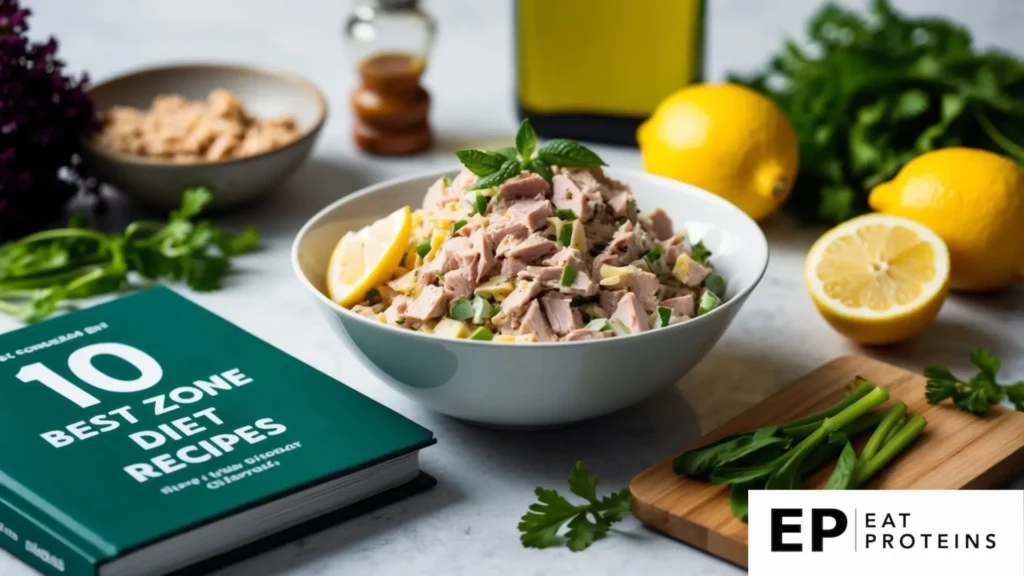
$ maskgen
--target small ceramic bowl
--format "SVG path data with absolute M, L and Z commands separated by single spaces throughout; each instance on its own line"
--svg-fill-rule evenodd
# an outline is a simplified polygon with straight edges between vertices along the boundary
M 163 94 L 179 94 L 190 100 L 205 100 L 210 92 L 219 88 L 229 90 L 241 99 L 246 110 L 259 117 L 292 115 L 303 136 L 286 146 L 254 156 L 236 159 L 185 164 L 136 156 L 110 151 L 89 140 L 83 142 L 86 160 L 104 180 L 129 195 L 157 208 L 168 209 L 178 206 L 183 189 L 206 185 L 213 193 L 212 209 L 229 208 L 273 190 L 299 167 L 309 155 L 327 117 L 326 101 L 321 91 L 311 82 L 289 73 L 238 65 L 200 64 L 180 64 L 133 71 L 96 84 L 89 91 L 98 113 L 118 104 L 147 110 L 156 96 Z
M 534 428 L 562 425 L 603 415 L 635 404 L 682 378 L 702 359 L 723 334 L 762 277 L 768 262 L 768 244 L 758 225 L 732 204 L 710 193 L 676 181 L 632 170 L 606 169 L 607 174 L 631 185 L 641 212 L 660 206 L 672 217 L 676 230 L 685 229 L 693 241 L 702 240 L 713 252 L 712 262 L 727 282 L 725 303 L 710 313 L 676 325 L 637 334 L 592 341 L 519 344 L 447 339 L 394 327 L 362 317 L 333 303 L 325 294 L 325 276 L 331 251 L 345 232 L 356 229 L 405 205 L 419 207 L 429 185 L 443 175 L 455 176 L 457 169 L 396 179 L 363 189 L 326 207 L 303 226 L 293 244 L 292 259 L 294 270 L 343 340 L 383 382 L 433 410 L 471 422 L 497 427 Z

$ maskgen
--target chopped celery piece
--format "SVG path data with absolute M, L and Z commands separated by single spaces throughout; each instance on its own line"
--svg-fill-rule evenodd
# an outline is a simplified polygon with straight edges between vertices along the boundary
M 563 270 L 560 281 L 561 286 L 570 286 L 573 282 L 575 278 L 576 274 L 576 268 L 567 265 Z
M 454 304 L 451 309 L 449 316 L 456 320 L 463 321 L 472 318 L 474 315 L 474 310 L 472 305 L 468 299 L 464 298 L 459 298 Z
M 719 306 L 723 302 L 715 293 L 707 289 L 702 294 L 699 303 L 697 314 L 699 316 L 706 314 Z
M 590 329 L 598 331 L 603 331 L 610 330 L 611 326 L 608 320 L 603 318 L 597 318 L 599 319 L 594 319 L 587 323 L 584 327 L 586 329 Z
M 662 306 L 658 306 L 656 310 L 656 315 L 655 328 L 665 327 L 669 326 L 672 314 L 672 309 Z

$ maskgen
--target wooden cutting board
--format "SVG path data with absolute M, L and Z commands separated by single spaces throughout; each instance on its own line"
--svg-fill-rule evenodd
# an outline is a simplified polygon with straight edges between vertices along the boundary
M 982 419 L 945 405 L 929 406 L 924 398 L 925 378 L 894 366 L 861 356 L 848 356 L 827 363 L 686 447 L 681 452 L 733 434 L 767 425 L 780 424 L 833 405 L 845 395 L 847 384 L 857 375 L 890 389 L 890 401 L 903 400 L 908 406 L 908 412 L 924 415 L 928 422 L 926 430 L 911 447 L 865 487 L 872 489 L 981 489 L 998 487 L 1024 473 L 1024 414 L 996 407 Z M 630 485 L 635 516 L 651 527 L 716 556 L 743 567 L 747 566 L 748 525 L 733 518 L 728 501 L 727 488 L 678 476 L 672 470 L 674 454 L 635 476 Z M 808 479 L 808 487 L 821 488 L 831 472 L 830 466 Z

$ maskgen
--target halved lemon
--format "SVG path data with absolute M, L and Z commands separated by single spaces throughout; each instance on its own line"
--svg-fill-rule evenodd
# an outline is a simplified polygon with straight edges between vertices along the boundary
M 936 317 L 948 292 L 950 263 L 949 253 L 943 240 L 925 226 L 904 218 L 879 214 L 870 214 L 847 221 L 824 234 L 809 250 L 805 263 L 805 282 L 812 298 L 820 313 L 836 330 L 855 341 L 865 344 L 886 344 L 905 340 L 923 331 Z
M 399 265 L 407 247 L 412 229 L 410 208 L 406 206 L 379 220 L 357 231 L 346 233 L 335 247 L 329 262 L 326 281 L 329 297 L 342 307 L 350 307 L 362 301 L 370 289 L 390 279 Z

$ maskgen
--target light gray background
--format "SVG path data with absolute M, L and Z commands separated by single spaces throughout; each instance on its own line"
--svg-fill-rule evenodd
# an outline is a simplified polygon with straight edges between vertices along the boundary
M 264 251 L 239 262 L 240 271 L 221 292 L 189 297 L 273 344 L 427 426 L 436 433 L 440 443 L 423 454 L 423 467 L 439 479 L 438 488 L 225 570 L 230 576 L 274 574 L 442 574 L 482 576 L 493 574 L 740 574 L 739 569 L 650 531 L 631 518 L 586 552 L 524 550 L 514 527 L 531 500 L 534 486 L 562 487 L 571 463 L 580 458 L 602 477 L 602 489 L 621 488 L 641 469 L 823 362 L 847 353 L 865 353 L 916 370 L 935 360 L 966 370 L 969 349 L 984 345 L 1003 358 L 1006 378 L 1024 379 L 1024 286 L 988 295 L 950 297 L 937 322 L 923 336 L 897 347 L 866 351 L 843 339 L 819 319 L 802 285 L 802 258 L 816 235 L 777 217 L 764 225 L 772 247 L 772 260 L 765 280 L 715 350 L 676 388 L 625 412 L 561 432 L 521 435 L 474 429 L 425 411 L 377 382 L 340 345 L 291 273 L 287 250 L 297 227 L 323 205 L 368 183 L 454 162 L 450 149 L 470 143 L 488 145 L 510 140 L 517 123 L 514 117 L 512 3 L 508 0 L 431 0 L 424 4 L 438 18 L 439 36 L 425 80 L 435 99 L 432 117 L 440 141 L 437 151 L 411 159 L 375 159 L 356 152 L 350 143 L 348 97 L 356 78 L 341 43 L 341 23 L 353 4 L 349 1 L 315 0 L 39 0 L 31 3 L 33 36 L 57 35 L 63 60 L 99 79 L 139 66 L 185 60 L 239 61 L 292 70 L 317 82 L 328 95 L 331 115 L 313 160 L 270 199 L 226 217 L 225 224 L 257 223 L 266 236 Z M 726 70 L 748 70 L 761 64 L 786 35 L 798 34 L 817 1 L 712 0 L 707 63 L 711 79 L 723 79 Z M 979 44 L 1024 52 L 1019 25 L 1024 19 L 1024 3 L 1010 0 L 917 0 L 896 2 L 909 12 L 942 12 L 970 26 Z M 612 164 L 640 167 L 635 150 L 598 148 Z M 0 552 L 0 576 L 22 576 L 33 572 Z M 18 323 L 0 317 L 0 332 L 16 328 Z

